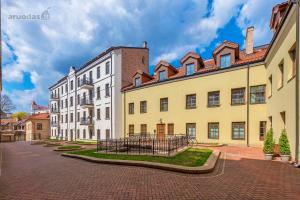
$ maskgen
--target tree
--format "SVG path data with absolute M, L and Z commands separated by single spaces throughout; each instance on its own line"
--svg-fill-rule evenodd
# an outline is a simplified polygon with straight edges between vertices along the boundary
M 7 95 L 1 95 L 0 98 L 0 116 L 3 113 L 8 113 L 15 109 L 15 106 L 11 100 Z
M 273 129 L 271 128 L 267 133 L 266 138 L 264 142 L 264 146 L 263 150 L 265 154 L 273 154 L 274 148 L 275 143 L 273 137 Z
M 24 119 L 27 115 L 27 113 L 25 112 L 17 112 L 13 114 L 12 117 L 18 120 L 20 120 Z
M 281 155 L 289 155 L 291 154 L 290 147 L 286 131 L 287 130 L 283 129 L 281 135 L 279 139 L 279 143 L 280 151 Z

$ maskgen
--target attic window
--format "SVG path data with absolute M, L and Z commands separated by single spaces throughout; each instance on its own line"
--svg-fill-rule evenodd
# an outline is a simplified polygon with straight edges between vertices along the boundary
M 193 63 L 189 64 L 187 64 L 186 67 L 186 75 L 190 75 L 194 74 L 195 70 L 195 64 Z
M 227 55 L 222 55 L 220 58 L 220 67 L 222 68 L 229 67 L 231 62 L 230 63 L 231 55 L 229 54 L 225 54 Z
M 164 70 L 162 71 L 160 71 L 159 74 L 159 81 L 162 81 L 166 79 L 166 71 Z
M 135 86 L 138 87 L 141 85 L 141 81 L 140 77 L 136 77 L 138 78 L 135 78 Z

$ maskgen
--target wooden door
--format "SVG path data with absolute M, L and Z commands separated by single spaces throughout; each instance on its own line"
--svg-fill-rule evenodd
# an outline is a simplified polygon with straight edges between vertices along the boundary
M 164 139 L 165 137 L 165 124 L 157 124 L 157 138 L 160 139 Z

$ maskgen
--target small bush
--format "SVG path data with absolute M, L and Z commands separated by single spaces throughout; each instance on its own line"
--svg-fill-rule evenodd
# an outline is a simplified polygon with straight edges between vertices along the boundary
M 280 137 L 279 140 L 280 154 L 283 155 L 289 155 L 291 154 L 289 141 L 288 140 L 287 134 L 285 129 L 283 129 Z
M 271 128 L 267 133 L 264 143 L 264 145 L 263 149 L 264 153 L 269 154 L 273 154 L 274 145 L 275 143 L 273 137 L 273 129 Z

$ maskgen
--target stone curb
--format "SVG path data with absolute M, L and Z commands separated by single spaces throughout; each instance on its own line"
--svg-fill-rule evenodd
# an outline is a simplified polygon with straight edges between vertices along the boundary
M 52 151 L 59 151 L 57 152 L 63 151 L 61 152 L 69 151 L 73 151 L 82 150 L 86 148 L 84 147 L 79 148 L 67 149 L 59 149 L 57 148 Z
M 195 167 L 190 167 L 174 165 L 158 163 L 143 161 L 120 160 L 112 159 L 103 159 L 86 156 L 66 153 L 61 154 L 62 156 L 80 159 L 83 160 L 96 163 L 111 164 L 120 165 L 135 166 L 152 168 L 170 171 L 185 173 L 193 174 L 197 174 L 208 173 L 213 171 L 215 167 L 220 155 L 220 151 L 214 149 L 212 153 L 209 157 L 206 162 L 203 166 Z

